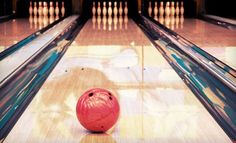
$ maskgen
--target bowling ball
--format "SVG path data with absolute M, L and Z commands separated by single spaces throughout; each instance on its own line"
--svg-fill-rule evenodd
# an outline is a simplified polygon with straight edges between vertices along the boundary
M 98 88 L 94 88 L 85 92 L 79 99 L 77 103 L 76 110 L 77 117 L 82 126 L 86 128 L 88 130 L 94 132 L 104 132 L 108 130 L 117 122 L 119 115 L 120 109 L 118 101 L 114 95 L 109 91 L 105 89 Z

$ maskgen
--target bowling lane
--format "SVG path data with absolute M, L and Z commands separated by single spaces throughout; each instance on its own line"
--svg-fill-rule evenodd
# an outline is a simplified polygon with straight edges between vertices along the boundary
M 236 31 L 234 30 L 227 29 L 220 26 L 215 25 L 198 19 L 183 19 L 185 20 L 181 23 L 181 27 L 177 29 L 176 27 L 174 30 L 176 32 L 201 48 L 212 55 L 230 66 L 235 69 L 236 69 L 236 56 L 235 58 L 236 52 Z
M 49 24 L 49 19 L 44 18 L 40 17 L 30 17 L 28 18 L 23 18 L 13 19 L 6 22 L 0 23 L 0 52 L 1 52 L 13 45 L 27 37 L 40 29 L 41 29 Z
M 153 46 L 136 24 L 130 19 L 122 19 L 110 21 L 98 19 L 89 20 L 74 41 L 39 91 L 7 137 L 4 142 L 45 142 L 76 142 L 87 143 L 91 142 L 130 143 L 148 142 L 152 143 L 179 142 L 206 142 L 219 143 L 231 142 L 229 138 L 170 66 L 158 51 Z M 75 113 L 76 103 L 81 94 L 93 87 L 105 88 L 116 94 L 120 104 L 121 112 L 117 125 L 105 134 L 94 134 L 87 131 L 79 124 Z

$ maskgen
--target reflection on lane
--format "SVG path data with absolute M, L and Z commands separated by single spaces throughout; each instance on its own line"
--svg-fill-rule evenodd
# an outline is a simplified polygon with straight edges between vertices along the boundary
M 59 19 L 59 17 L 49 16 L 51 17 L 45 16 L 32 16 L 32 15 L 27 19 L 16 19 L 6 22 L 0 24 L 0 52 L 2 52 L 7 49 L 16 44 L 20 41 L 24 39 L 32 34 L 37 31 L 48 26 L 50 24 Z M 22 42 L 22 44 L 26 43 L 31 40 L 30 38 L 24 42 Z
M 201 64 L 199 64 L 202 59 L 194 60 L 190 56 L 189 58 L 189 53 L 185 52 L 182 48 L 184 48 L 183 45 L 179 44 L 178 40 L 174 39 L 175 35 L 170 36 L 170 33 L 160 27 L 163 25 L 157 25 L 150 21 L 144 18 L 145 25 L 149 28 L 147 33 L 154 37 L 156 47 L 160 50 L 163 55 L 177 72 L 184 80 L 186 83 L 200 100 L 214 116 L 216 120 L 224 129 L 230 137 L 234 140 L 235 136 L 236 122 L 235 123 L 236 115 L 236 105 L 233 103 L 236 102 L 235 94 L 234 90 L 229 87 L 214 76 L 208 71 L 206 67 L 203 68 Z M 150 34 L 149 31 L 155 31 Z M 236 79 L 234 77 L 230 76 L 232 79 Z M 188 49 L 189 52 L 192 49 Z
M 94 16 L 92 17 L 93 29 L 102 30 L 114 31 L 119 30 L 123 30 L 123 27 L 126 31 L 127 30 L 128 20 L 128 16 L 123 16 L 125 17 L 119 16 L 120 17 L 115 16 L 113 17 L 109 17 L 103 16 L 101 19 L 101 16 L 98 16 L 96 19 L 96 16 Z

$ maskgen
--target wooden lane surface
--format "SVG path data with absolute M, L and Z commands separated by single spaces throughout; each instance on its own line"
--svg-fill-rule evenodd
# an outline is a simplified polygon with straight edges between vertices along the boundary
M 234 30 L 228 29 L 197 19 L 184 19 L 184 21 L 180 27 L 172 29 L 173 30 L 179 34 L 192 42 L 210 54 L 227 64 L 233 68 L 236 69 L 236 56 L 235 58 L 236 52 L 236 31 Z
M 152 45 L 142 32 L 130 18 L 127 24 L 127 29 L 107 30 L 93 28 L 91 20 L 88 21 L 85 26 L 65 54 L 21 117 L 4 142 L 73 142 L 92 143 L 96 142 L 111 143 L 140 143 L 146 142 L 155 143 L 163 143 L 174 142 L 195 143 L 199 142 L 204 143 L 219 143 L 232 142 L 216 122 L 201 104 L 169 65 L 162 56 Z M 120 103 L 121 111 L 120 118 L 115 126 L 105 134 L 93 134 L 85 130 L 79 123 L 76 117 L 75 111 L 76 103 L 81 94 L 92 87 L 98 87 L 105 88 L 115 93 Z

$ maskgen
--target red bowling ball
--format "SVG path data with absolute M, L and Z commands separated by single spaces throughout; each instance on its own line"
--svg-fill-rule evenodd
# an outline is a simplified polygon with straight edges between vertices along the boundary
M 120 110 L 119 104 L 115 96 L 109 91 L 104 89 L 98 88 L 94 88 L 85 92 L 79 99 L 77 103 L 76 109 L 77 117 L 82 126 L 89 130 L 93 132 L 104 132 L 110 129 L 117 121 L 119 116 Z

